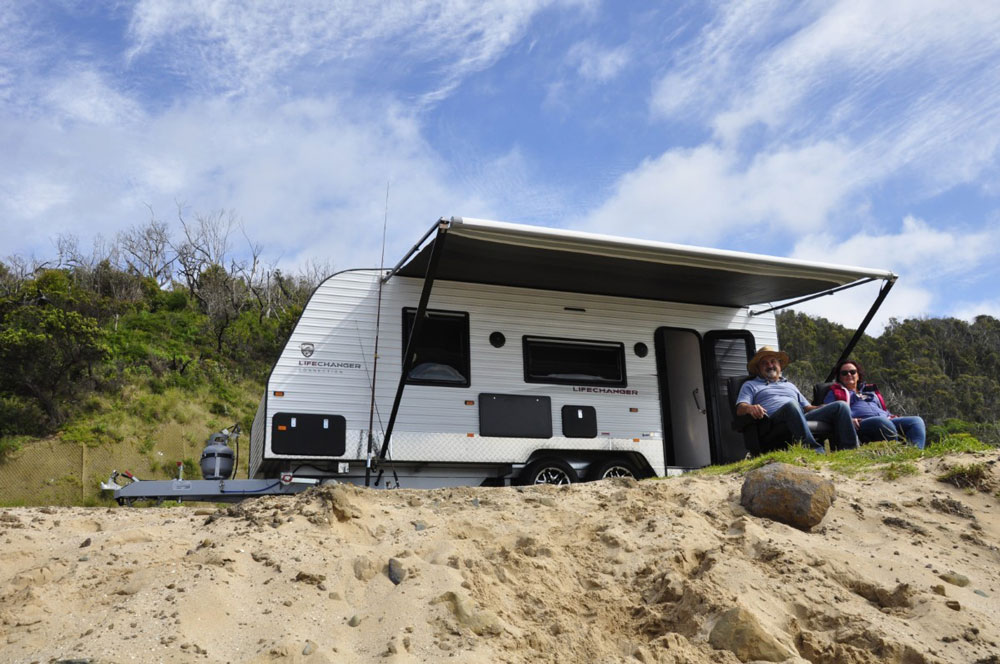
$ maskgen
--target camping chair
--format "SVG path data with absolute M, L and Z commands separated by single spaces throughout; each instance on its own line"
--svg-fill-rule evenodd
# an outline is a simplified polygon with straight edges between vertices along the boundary
M 730 405 L 733 417 L 733 428 L 742 433 L 744 437 L 744 444 L 749 453 L 754 456 L 771 451 L 784 448 L 791 437 L 791 432 L 778 430 L 773 431 L 768 441 L 762 441 L 758 431 L 757 421 L 748 415 L 736 415 L 736 409 L 737 399 L 743 384 L 754 376 L 746 375 L 740 375 L 727 378 L 727 385 Z M 807 421 L 809 430 L 817 441 L 827 439 L 832 431 L 831 427 L 824 422 Z M 812 405 L 821 405 L 831 383 L 821 383 L 814 385 Z

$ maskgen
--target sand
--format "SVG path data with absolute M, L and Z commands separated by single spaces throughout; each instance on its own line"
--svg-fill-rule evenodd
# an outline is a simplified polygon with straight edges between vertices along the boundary
M 612 480 L 561 487 L 367 490 L 345 485 L 327 486 L 294 496 L 257 498 L 227 507 L 183 506 L 168 508 L 0 508 L 0 662 L 180 662 L 552 662 L 735 663 L 765 651 L 773 662 L 1000 662 L 1000 565 L 997 485 L 979 490 L 955 487 L 935 479 L 955 463 L 986 463 L 994 474 L 1000 452 L 922 460 L 919 474 L 888 481 L 876 476 L 847 478 L 820 471 L 835 482 L 837 497 L 823 521 L 809 532 L 749 515 L 739 504 L 742 477 L 687 476 L 661 481 Z M 724 629 L 736 615 L 737 629 Z

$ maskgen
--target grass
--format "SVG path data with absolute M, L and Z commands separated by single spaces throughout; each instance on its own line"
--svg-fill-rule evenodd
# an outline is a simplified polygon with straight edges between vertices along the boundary
M 779 462 L 816 469 L 825 468 L 844 475 L 851 476 L 866 473 L 874 473 L 889 481 L 920 472 L 916 462 L 922 459 L 941 457 L 950 454 L 979 452 L 997 449 L 978 440 L 969 434 L 962 433 L 949 435 L 921 450 L 913 446 L 893 441 L 879 441 L 862 445 L 859 449 L 833 451 L 822 455 L 800 444 L 726 465 L 710 466 L 693 472 L 702 475 L 743 474 L 770 463 Z
M 950 468 L 937 478 L 940 481 L 952 484 L 960 488 L 971 489 L 984 492 L 989 492 L 993 489 L 994 481 L 991 473 L 986 464 L 978 462 L 967 464 L 959 464 Z

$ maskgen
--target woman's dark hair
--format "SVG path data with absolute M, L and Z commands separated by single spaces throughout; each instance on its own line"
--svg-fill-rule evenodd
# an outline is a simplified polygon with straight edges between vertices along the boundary
M 840 382 L 840 374 L 842 367 L 848 364 L 852 364 L 856 367 L 858 374 L 858 383 L 859 385 L 863 384 L 863 379 L 865 374 L 862 364 L 854 359 L 847 359 L 838 363 L 835 369 L 834 375 L 835 377 L 835 381 Z

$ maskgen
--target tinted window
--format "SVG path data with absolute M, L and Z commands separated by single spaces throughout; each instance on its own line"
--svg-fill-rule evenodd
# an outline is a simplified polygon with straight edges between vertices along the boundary
M 623 343 L 571 340 L 524 336 L 523 340 L 525 375 L 525 381 L 561 384 L 627 386 Z
M 428 310 L 415 349 L 413 363 L 407 379 L 408 384 L 423 384 L 465 387 L 470 386 L 469 357 L 469 314 L 462 312 L 432 311 Z M 403 308 L 403 350 L 404 354 L 417 309 Z

